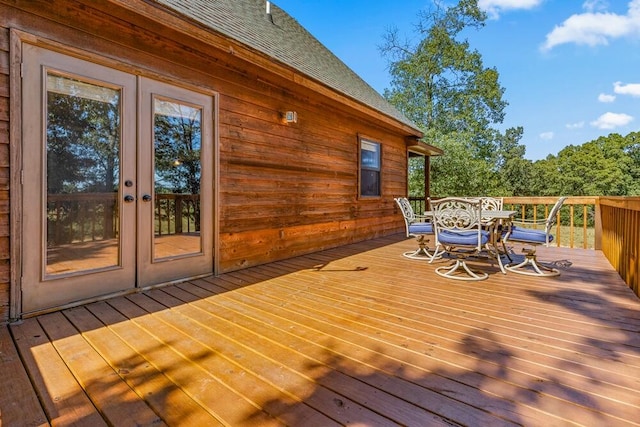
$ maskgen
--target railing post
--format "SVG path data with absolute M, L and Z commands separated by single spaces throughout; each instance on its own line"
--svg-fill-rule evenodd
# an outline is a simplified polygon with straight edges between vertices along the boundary
M 602 217 L 600 203 L 600 198 L 598 195 L 595 199 L 594 218 L 594 250 L 602 250 Z

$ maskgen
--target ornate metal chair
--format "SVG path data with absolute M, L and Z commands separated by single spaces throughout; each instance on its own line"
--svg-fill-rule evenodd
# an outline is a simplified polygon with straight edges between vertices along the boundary
M 402 213 L 405 221 L 406 231 L 407 237 L 415 237 L 419 246 L 416 250 L 403 253 L 403 256 L 413 259 L 422 259 L 431 260 L 433 256 L 429 251 L 428 244 L 429 240 L 428 236 L 434 234 L 433 224 L 430 219 L 422 215 L 416 215 L 408 199 L 404 198 L 394 198 Z
M 448 278 L 459 280 L 485 280 L 489 275 L 484 272 L 476 272 L 471 270 L 466 263 L 468 257 L 478 255 L 481 251 L 487 249 L 491 254 L 491 249 L 488 245 L 490 241 L 490 232 L 484 229 L 481 218 L 482 208 L 480 199 L 473 199 L 450 197 L 431 201 L 431 210 L 433 217 L 437 245 L 434 252 L 443 251 L 448 253 L 456 258 L 455 262 L 448 266 L 439 267 L 435 270 L 438 275 Z M 499 263 L 502 270 L 499 257 L 497 257 Z
M 527 225 L 531 227 L 536 226 L 543 226 L 544 230 L 540 230 L 533 228 L 527 228 L 514 225 L 504 234 L 503 239 L 504 243 L 515 242 L 519 242 L 533 245 L 529 248 L 525 246 L 522 250 L 525 255 L 525 260 L 516 265 L 509 265 L 505 266 L 506 269 L 515 273 L 537 276 L 556 276 L 560 274 L 559 270 L 543 265 L 537 261 L 536 252 L 536 246 L 543 244 L 548 247 L 549 243 L 553 241 L 554 237 L 551 233 L 551 229 L 556 223 L 557 215 L 567 197 L 560 197 L 553 206 L 546 219 L 538 220 L 514 220 L 513 224 Z

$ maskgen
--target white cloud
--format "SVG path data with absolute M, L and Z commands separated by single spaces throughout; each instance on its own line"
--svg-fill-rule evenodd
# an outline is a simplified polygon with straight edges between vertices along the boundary
M 580 122 L 565 124 L 566 128 L 572 130 L 583 128 L 585 123 L 584 121 L 580 121 Z
M 606 12 L 595 12 L 595 10 L 602 10 L 604 4 L 596 1 L 586 1 L 583 5 L 587 12 L 573 15 L 564 21 L 561 25 L 557 26 L 546 36 L 546 40 L 542 47 L 542 51 L 547 51 L 558 45 L 569 43 L 592 46 L 607 45 L 610 39 L 623 37 L 640 36 L 640 0 L 631 0 L 629 4 L 628 12 L 624 15 Z
M 628 124 L 635 119 L 631 116 L 623 113 L 615 113 L 607 112 L 591 123 L 592 126 L 601 129 L 614 129 L 618 127 L 624 126 Z
M 640 97 L 640 83 L 623 84 L 620 82 L 614 82 L 614 92 L 618 94 L 626 95 L 630 95 L 634 97 Z
M 615 101 L 616 97 L 617 96 L 613 95 L 601 93 L 598 97 L 598 101 L 601 102 L 606 103 L 610 103 Z
M 500 13 L 504 11 L 519 9 L 531 9 L 541 4 L 544 0 L 478 0 L 478 7 L 486 12 L 491 18 L 495 19 L 499 18 Z
M 539 135 L 539 137 L 543 140 L 552 140 L 554 137 L 554 132 L 548 131 L 550 132 L 544 132 Z
M 586 0 L 583 4 L 583 9 L 584 9 L 589 12 L 599 11 L 603 11 L 607 9 L 609 5 L 607 1 L 603 0 Z

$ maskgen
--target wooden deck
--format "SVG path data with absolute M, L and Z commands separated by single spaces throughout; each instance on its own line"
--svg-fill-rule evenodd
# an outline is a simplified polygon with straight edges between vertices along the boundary
M 531 426 L 640 426 L 640 300 L 629 290 L 599 251 L 541 248 L 539 257 L 559 263 L 563 275 L 551 280 L 499 273 L 495 266 L 483 265 L 493 273 L 483 282 L 458 282 L 441 278 L 432 271 L 437 266 L 399 256 L 414 246 L 414 241 L 392 236 L 206 279 L 202 279 L 32 318 L 0 329 L 0 413 L 2 426 L 65 425 L 305 426 L 467 425 L 474 426 L 524 425 Z

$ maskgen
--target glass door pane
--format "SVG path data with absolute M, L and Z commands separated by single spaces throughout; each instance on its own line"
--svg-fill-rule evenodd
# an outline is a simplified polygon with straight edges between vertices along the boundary
M 121 112 L 121 90 L 48 72 L 46 79 L 46 208 L 45 216 L 46 232 L 46 276 L 70 274 L 93 270 L 120 266 L 119 220 L 120 216 L 118 198 L 120 170 Z
M 154 101 L 153 124 L 154 155 L 154 233 L 153 256 L 156 260 L 202 252 L 201 229 L 201 209 L 200 205 L 201 179 L 202 112 L 200 107 L 195 107 L 174 100 L 155 97 Z

